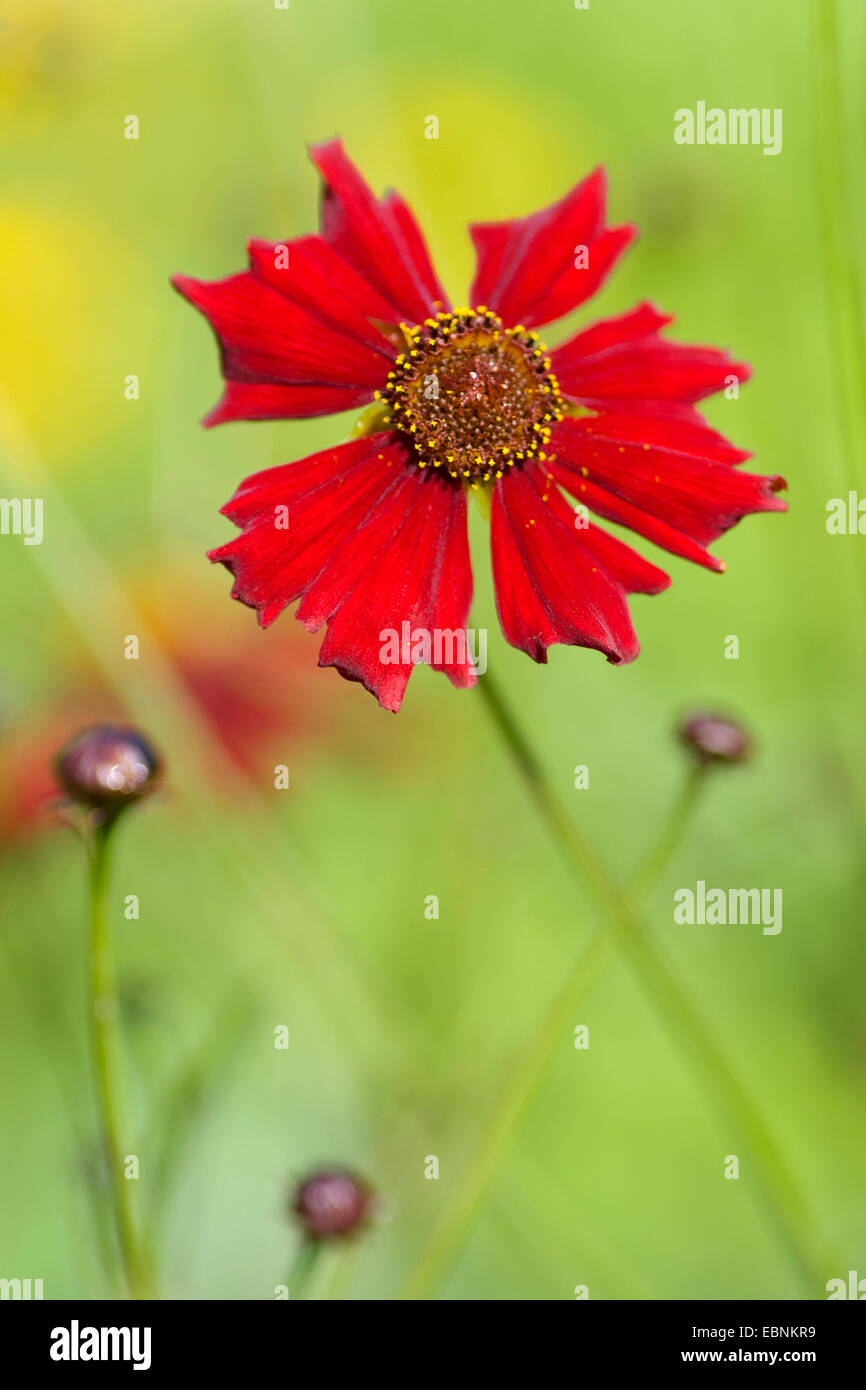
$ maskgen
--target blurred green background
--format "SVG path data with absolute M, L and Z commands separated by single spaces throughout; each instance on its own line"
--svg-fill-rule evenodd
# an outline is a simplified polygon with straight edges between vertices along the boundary
M 500 1088 L 596 922 L 510 767 L 479 698 L 419 669 L 398 717 L 315 663 L 319 643 L 287 614 L 265 634 L 203 553 L 233 533 L 217 512 L 242 477 L 345 437 L 351 419 L 198 427 L 221 389 L 211 335 L 167 285 L 176 270 L 209 279 L 242 268 L 248 235 L 280 240 L 315 228 L 317 184 L 304 144 L 339 132 L 376 191 L 394 184 L 416 208 L 446 284 L 459 303 L 472 274 L 466 222 L 523 214 L 557 198 L 599 161 L 609 168 L 612 220 L 637 222 L 641 239 L 578 323 L 649 297 L 677 316 L 673 336 L 730 347 L 756 371 L 738 400 L 709 403 L 710 421 L 790 483 L 788 515 L 750 518 L 713 548 L 730 564 L 723 578 L 653 553 L 675 579 L 669 593 L 632 602 L 643 655 L 620 671 L 590 652 L 554 647 L 547 669 L 505 646 L 493 610 L 484 521 L 474 517 L 475 627 L 489 627 L 489 661 L 569 814 L 590 830 L 624 878 L 641 858 L 685 773 L 670 731 L 683 709 L 710 704 L 740 715 L 759 746 L 749 767 L 717 775 L 648 909 L 654 936 L 721 1037 L 808 1196 L 811 1224 L 841 1261 L 825 1278 L 866 1269 L 864 942 L 863 538 L 826 534 L 825 502 L 858 486 L 865 466 L 844 449 L 815 167 L 833 161 L 816 137 L 812 5 L 801 0 L 695 5 L 692 0 L 490 3 L 479 0 L 293 0 L 287 12 L 267 0 L 42 0 L 0 4 L 2 191 L 0 195 L 0 493 L 45 498 L 45 543 L 0 537 L 2 910 L 0 914 L 0 1276 L 43 1277 L 46 1297 L 106 1297 L 89 1201 L 95 1128 L 84 1017 L 84 871 L 76 841 L 41 808 L 51 752 L 82 723 L 123 712 L 151 734 L 169 766 L 165 794 L 122 826 L 112 890 L 141 1201 L 158 1198 L 163 1289 L 171 1298 L 272 1298 L 296 1244 L 284 1212 L 288 1183 L 324 1160 L 361 1169 L 383 1194 L 382 1223 L 323 1271 L 318 1296 L 395 1298 L 460 1179 Z M 590 1026 L 590 1050 L 574 1051 L 571 1028 L 439 1294 L 452 1299 L 570 1299 L 579 1283 L 595 1298 L 797 1298 L 809 1295 L 761 1207 L 752 1166 L 725 1182 L 722 1161 L 743 1147 L 627 962 L 615 962 L 573 1020 Z M 702 878 L 712 885 L 783 888 L 784 929 L 675 927 L 671 893 Z M 697 102 L 784 109 L 784 149 L 675 146 L 672 112 Z M 864 8 L 839 6 L 847 132 L 864 129 Z M 848 188 L 863 241 L 863 144 L 851 139 Z M 274 764 L 290 766 L 291 790 L 273 789 Z M 589 765 L 590 789 L 573 789 L 575 764 Z M 140 140 L 122 138 L 126 115 L 140 117 Z M 126 635 L 140 636 L 140 660 L 124 660 Z M 272 1045 L 279 1024 L 292 1031 L 288 1053 Z M 130 893 L 140 895 L 140 920 L 122 915 Z M 439 920 L 424 918 L 426 895 L 439 895 Z M 423 138 L 427 115 L 439 116 L 439 140 Z M 439 1181 L 424 1179 L 426 1156 L 439 1157 Z M 140 400 L 123 397 L 130 373 L 140 377 Z M 729 634 L 739 636 L 739 660 L 724 659 Z

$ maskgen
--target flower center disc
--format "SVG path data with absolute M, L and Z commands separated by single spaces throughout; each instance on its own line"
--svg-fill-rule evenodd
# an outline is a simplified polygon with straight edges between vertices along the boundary
M 413 329 L 404 329 L 408 350 L 397 358 L 383 394 L 395 426 L 410 437 L 418 466 L 440 468 L 454 478 L 470 480 L 473 485 L 501 477 L 505 469 L 535 456 L 548 441 L 551 425 L 562 416 L 564 407 L 546 350 L 536 335 L 520 326 L 506 330 L 496 315 L 484 307 L 439 314 Z

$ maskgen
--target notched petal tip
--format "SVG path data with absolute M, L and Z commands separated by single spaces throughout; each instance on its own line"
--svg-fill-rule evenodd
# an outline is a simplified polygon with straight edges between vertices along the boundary
M 641 649 L 639 641 L 635 640 L 634 645 L 617 653 L 606 653 L 607 662 L 617 667 L 628 665 L 635 661 L 640 653 Z
M 223 564 L 231 571 L 229 548 L 234 542 L 229 542 L 221 546 L 212 549 L 205 552 L 207 559 L 212 563 L 218 563 Z M 225 514 L 225 508 L 221 508 L 221 514 Z
M 313 163 L 318 166 L 318 159 L 322 153 L 334 149 L 344 152 L 342 136 L 337 133 L 320 141 L 306 141 L 306 148 L 308 155 Z
M 376 701 L 380 708 L 395 714 L 400 712 L 405 694 L 405 688 L 399 693 L 390 692 L 382 687 L 378 689 L 366 680 L 362 674 L 346 666 L 335 659 L 324 659 L 320 657 L 317 664 L 320 669 L 332 669 L 347 682 L 360 684 Z
M 200 420 L 201 428 L 210 429 L 222 423 L 231 423 L 232 417 L 226 414 L 226 397 L 225 393 L 220 399 Z
M 170 284 L 180 295 L 197 308 L 201 307 L 198 302 L 206 283 L 196 278 L 180 273 L 176 273 L 170 277 Z

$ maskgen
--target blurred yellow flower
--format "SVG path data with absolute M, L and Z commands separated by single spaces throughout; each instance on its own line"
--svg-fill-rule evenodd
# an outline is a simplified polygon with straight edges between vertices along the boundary
M 72 221 L 60 210 L 0 207 L 0 238 L 4 262 L 0 288 L 0 386 L 20 422 L 49 464 L 63 463 L 110 430 L 124 406 L 123 383 L 125 373 L 134 370 L 124 349 L 124 336 L 117 330 L 114 289 L 129 282 L 129 258 L 105 227 Z

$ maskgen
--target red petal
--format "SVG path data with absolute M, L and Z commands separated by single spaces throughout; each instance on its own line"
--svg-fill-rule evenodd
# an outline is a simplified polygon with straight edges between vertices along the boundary
M 397 349 L 369 320 L 389 322 L 393 316 L 391 306 L 326 242 L 318 236 L 307 236 L 281 243 L 270 243 L 256 239 L 249 240 L 248 248 L 251 268 L 258 277 L 318 319 L 370 345 L 390 359 L 397 355 Z
M 533 465 L 520 471 L 516 469 L 494 485 L 491 521 L 491 544 L 498 613 L 507 640 L 540 662 L 547 661 L 547 647 L 558 642 L 598 649 L 613 663 L 633 660 L 639 649 L 625 595 L 632 588 L 655 593 L 665 586 L 668 578 L 635 554 L 593 528 L 586 532 L 575 529 L 574 517 L 547 475 Z
M 419 657 L 448 675 L 454 685 L 462 689 L 477 683 L 465 629 L 473 593 L 464 489 L 412 467 L 404 472 L 396 490 L 368 520 L 364 531 L 352 536 L 308 592 L 298 609 L 298 616 L 311 631 L 327 622 L 328 630 L 320 652 L 320 665 L 333 665 L 347 678 L 359 681 L 389 710 L 399 709 L 414 662 Z M 383 661 L 390 633 L 397 637 L 400 649 L 398 662 Z M 412 653 L 412 641 L 428 641 L 429 650 Z
M 673 316 L 665 314 L 645 300 L 634 308 L 619 315 L 596 321 L 562 346 L 579 345 L 583 354 L 593 356 L 655 332 L 673 321 Z
M 636 232 L 630 227 L 605 229 L 605 174 L 599 168 L 560 201 L 528 217 L 504 222 L 473 225 L 470 230 L 476 249 L 478 265 L 470 299 L 474 305 L 485 304 L 510 323 L 523 322 L 528 328 L 551 322 L 569 312 L 595 292 Z M 575 267 L 577 249 L 586 247 L 586 267 Z
M 395 214 L 393 206 L 378 201 L 345 153 L 339 139 L 310 147 L 310 154 L 324 181 L 322 204 L 322 233 L 326 240 L 370 282 L 394 308 L 397 317 L 403 316 L 418 323 L 437 309 L 424 273 L 419 273 L 418 242 L 423 248 L 420 233 L 413 223 L 411 248 L 407 243 L 403 227 L 407 225 L 404 211 Z M 429 266 L 429 257 L 424 249 L 424 258 Z
M 787 504 L 774 494 L 785 485 L 784 479 L 744 473 L 713 456 L 718 436 L 707 428 L 708 448 L 702 454 L 698 427 L 676 419 L 669 422 L 671 442 L 667 445 L 663 417 L 599 416 L 564 420 L 555 425 L 550 443 L 549 467 L 559 482 L 597 514 L 624 525 L 674 553 L 713 569 L 724 569 L 723 562 L 708 554 L 705 547 L 747 514 L 760 511 L 784 511 Z M 692 451 L 683 447 L 687 438 Z
M 209 553 L 209 559 L 225 564 L 235 576 L 232 596 L 257 609 L 261 626 L 268 627 L 285 607 L 304 593 L 343 541 L 377 505 L 402 468 L 402 459 L 389 442 L 390 436 L 379 435 L 348 443 L 281 467 L 265 470 L 246 479 L 222 511 L 242 529 L 242 534 Z M 396 466 L 389 472 L 386 465 L 389 460 Z M 288 527 L 285 514 L 276 509 L 287 508 Z
M 576 530 L 580 543 L 600 566 L 619 582 L 627 593 L 657 594 L 670 587 L 670 577 L 625 543 L 590 522 L 585 526 L 578 526 L 578 514 L 564 498 L 557 485 L 554 475 L 545 471 L 542 464 L 530 473 L 532 481 L 555 516 L 571 530 Z
M 510 235 L 515 224 L 511 220 L 484 224 L 471 224 L 469 230 L 476 250 L 476 274 L 470 292 L 470 299 L 473 307 L 481 305 L 491 306 L 503 269 L 503 265 L 509 246 Z
M 443 309 L 450 309 L 450 303 L 438 277 L 419 226 L 408 204 L 395 190 L 388 190 L 382 202 L 391 216 L 402 238 L 413 266 L 433 306 Z
M 690 404 L 724 388 L 732 378 L 744 383 L 752 373 L 748 365 L 734 362 L 728 353 L 714 349 L 668 342 L 658 336 L 659 330 L 673 320 L 646 303 L 624 314 L 599 322 L 551 352 L 551 362 L 563 394 L 588 405 L 604 407 L 617 400 L 628 404 L 669 401 Z
M 233 596 L 258 609 L 260 624 L 267 627 L 290 602 L 302 596 L 297 616 L 311 631 L 328 622 L 319 664 L 336 666 L 347 678 L 359 680 L 389 709 L 399 709 L 413 661 L 383 662 L 383 631 L 392 628 L 402 636 L 402 622 L 440 636 L 441 649 L 431 643 L 431 662 L 459 686 L 475 684 L 475 672 L 467 654 L 465 629 L 472 593 L 464 491 L 406 465 L 405 448 L 391 433 L 372 436 L 248 478 L 224 509 L 243 533 L 209 555 L 225 565 L 234 573 Z M 277 507 L 288 507 L 288 529 L 276 528 Z
M 699 412 L 688 406 L 660 406 L 653 408 L 644 405 L 634 414 L 635 403 L 630 402 L 627 408 L 614 414 L 603 412 L 603 434 L 606 439 L 621 443 L 639 438 L 642 444 L 660 447 L 666 452 L 736 464 L 753 457 L 750 452 L 737 447 L 708 425 Z M 591 433 L 594 426 L 594 419 L 587 419 L 584 428 Z M 594 418 L 596 424 L 602 416 L 598 415 Z
M 255 521 L 266 511 L 270 514 L 265 519 L 270 525 L 274 506 L 281 505 L 292 506 L 303 498 L 327 489 L 336 500 L 343 495 L 347 480 L 362 468 L 369 472 L 371 462 L 387 463 L 395 459 L 393 448 L 394 436 L 384 433 L 380 433 L 338 445 L 284 465 L 264 469 L 247 477 L 238 487 L 230 500 L 221 508 L 221 512 L 239 527 Z M 380 478 L 380 490 L 384 485 Z
M 625 225 L 604 231 L 588 248 L 588 264 L 584 267 L 570 266 L 545 297 L 536 304 L 526 322 L 529 327 L 555 322 L 594 295 L 600 288 L 622 255 L 637 235 L 636 227 Z
M 288 385 L 342 385 L 373 390 L 382 384 L 387 374 L 389 357 L 321 323 L 304 310 L 248 272 L 214 282 L 202 282 L 178 274 L 171 283 L 206 316 L 218 339 L 222 355 L 223 372 L 227 379 Z
M 319 386 L 291 386 L 249 383 L 228 380 L 220 402 L 204 417 L 203 424 L 210 427 L 223 423 L 240 420 L 304 418 L 338 413 L 368 404 L 372 398 L 370 388 L 327 387 Z

